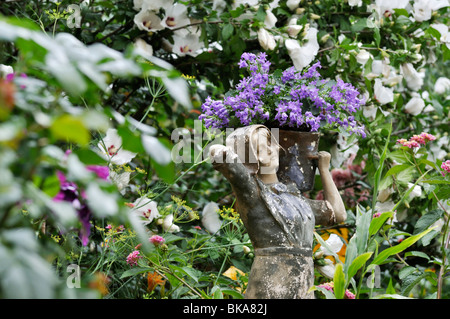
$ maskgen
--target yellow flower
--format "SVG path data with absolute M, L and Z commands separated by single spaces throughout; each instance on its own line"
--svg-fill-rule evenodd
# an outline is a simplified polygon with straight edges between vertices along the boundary
M 226 270 L 222 275 L 229 278 L 233 280 L 237 280 L 237 274 L 238 272 L 242 276 L 246 274 L 234 266 L 232 266 Z

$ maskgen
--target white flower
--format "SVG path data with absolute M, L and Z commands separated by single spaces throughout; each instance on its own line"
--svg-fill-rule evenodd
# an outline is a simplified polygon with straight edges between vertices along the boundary
M 422 196 L 422 190 L 420 186 L 419 185 L 415 185 L 413 189 L 409 195 L 409 198 L 412 199 L 416 197 L 418 197 Z M 414 184 L 412 183 L 408 183 L 408 189 L 412 188 Z
M 369 52 L 363 49 L 361 50 L 360 50 L 356 57 L 357 62 L 363 65 L 370 59 L 371 55 Z
M 212 8 L 214 11 L 223 12 L 226 8 L 226 2 L 223 0 L 213 0 L 213 4 Z
M 135 46 L 137 50 L 143 52 L 144 55 L 147 55 L 152 56 L 153 54 L 153 49 L 151 45 L 150 45 L 145 41 L 139 38 L 135 41 Z
M 162 8 L 166 11 L 170 6 L 174 5 L 172 0 L 133 0 L 133 9 L 137 11 L 144 9 L 152 10 L 157 12 Z
M 425 106 L 425 102 L 424 101 L 421 97 L 415 96 L 410 99 L 410 100 L 405 106 L 405 112 L 412 115 L 417 115 L 421 113 Z
M 122 165 L 127 163 L 131 161 L 137 154 L 123 149 L 122 146 L 122 138 L 118 134 L 116 129 L 108 129 L 104 138 L 98 144 L 98 148 L 102 151 L 102 155 L 110 162 L 118 165 Z
M 377 200 L 381 202 L 385 202 L 394 191 L 393 188 L 384 188 L 383 190 L 379 191 L 377 198 Z
M 266 10 L 266 15 L 264 23 L 265 27 L 269 29 L 274 28 L 277 21 L 277 19 L 275 15 L 273 14 L 271 10 Z
M 317 41 L 317 34 L 318 30 L 312 27 L 308 30 L 305 38 L 307 41 L 306 45 L 301 46 L 297 40 L 292 39 L 288 39 L 285 41 L 285 45 L 296 69 L 301 70 L 310 64 L 317 54 L 319 49 L 319 45 Z
M 184 32 L 182 32 L 186 30 L 180 30 L 175 32 L 174 37 L 173 35 L 174 43 L 172 48 L 172 52 L 180 56 L 190 55 L 191 56 L 196 56 L 200 53 L 199 49 L 203 48 L 203 42 L 201 42 L 199 38 L 196 34 Z
M 9 74 L 14 73 L 14 71 L 12 67 L 8 65 L 0 64 L 0 77 L 6 78 L 4 77 Z
M 259 43 L 264 50 L 274 50 L 275 46 L 276 48 L 276 43 L 273 35 L 269 33 L 266 29 L 262 28 L 260 28 L 257 33 L 258 35 L 258 39 Z
M 374 92 L 375 98 L 379 103 L 383 105 L 394 101 L 394 94 L 392 89 L 383 86 L 380 79 L 375 79 Z
M 445 77 L 439 77 L 435 83 L 434 88 L 434 92 L 438 94 L 443 94 L 447 91 L 450 90 L 450 79 L 449 79 Z
M 219 217 L 219 212 L 220 208 L 215 202 L 211 202 L 206 205 L 205 206 L 202 212 L 202 221 L 201 219 L 202 224 L 206 229 L 210 233 L 214 234 L 218 232 L 222 225 L 222 221 Z
M 156 32 L 165 28 L 161 25 L 161 20 L 154 11 L 149 10 L 145 9 L 142 9 L 139 13 L 135 15 L 134 19 L 134 23 L 135 23 L 139 30 L 151 32 Z
M 160 217 L 161 215 L 159 213 L 157 206 L 157 202 L 151 200 L 146 197 L 143 197 L 136 199 L 134 203 L 133 202 L 134 209 L 133 207 L 132 213 L 136 215 L 141 222 L 145 225 L 149 224 L 150 223 L 156 218 Z
M 287 32 L 289 36 L 295 38 L 298 34 L 303 28 L 303 26 L 295 24 L 291 25 L 290 24 L 287 28 Z
M 375 211 L 381 213 L 390 211 L 394 208 L 396 204 L 391 200 L 381 203 L 379 202 L 376 203 L 375 207 Z
M 179 226 L 175 225 L 173 221 L 174 219 L 173 213 L 165 217 L 162 224 L 164 231 L 173 233 L 174 232 L 179 232 L 180 230 Z
M 125 193 L 125 187 L 127 187 L 129 183 L 131 173 L 129 172 L 124 172 L 119 174 L 114 171 L 110 171 L 109 177 L 108 177 L 117 187 L 119 191 L 122 195 Z
M 424 82 L 423 77 L 424 79 L 425 73 L 423 72 L 418 72 L 416 71 L 411 63 L 405 63 L 401 65 L 401 71 L 403 76 L 406 81 L 408 88 L 415 91 L 419 90 L 422 86 Z
M 444 7 L 448 6 L 449 4 L 448 0 L 417 0 L 414 2 L 413 9 L 413 16 L 416 21 L 421 22 L 429 20 L 431 18 L 433 11 L 437 10 Z
M 376 0 L 375 3 L 374 8 L 380 17 L 386 14 L 391 14 L 394 10 L 395 9 L 404 9 L 409 4 L 409 0 Z
M 450 49 L 450 35 L 448 26 L 444 24 L 440 23 L 438 24 L 432 24 L 431 27 L 436 30 L 440 33 L 440 37 L 438 40 L 446 44 L 447 48 Z
M 335 266 L 331 259 L 324 259 L 324 262 L 327 264 L 323 266 L 316 266 L 316 268 L 319 272 L 321 274 L 325 277 L 333 280 L 335 271 Z
M 329 238 L 325 242 L 328 247 L 320 246 L 315 254 L 317 257 L 326 256 L 333 256 L 339 252 L 342 248 L 344 244 L 340 237 L 335 234 L 330 234 Z M 326 266 L 316 266 L 317 270 L 323 275 L 328 278 L 333 278 L 335 270 L 335 266 L 333 262 L 328 259 L 324 259 Z
M 342 248 L 344 244 L 342 240 L 338 235 L 334 234 L 330 234 L 329 238 L 324 242 L 327 244 L 327 247 L 320 246 L 319 250 L 321 250 L 325 256 L 333 256 L 333 255 L 338 253 Z
M 301 0 L 288 0 L 286 4 L 288 8 L 292 11 L 294 11 L 297 7 L 298 9 L 299 4 Z
M 162 25 L 170 29 L 179 28 L 190 24 L 190 20 L 188 16 L 187 15 L 187 7 L 184 5 L 180 3 L 175 3 L 174 5 L 169 8 L 166 12 L 166 14 L 162 22 Z
M 362 6 L 362 0 L 348 0 L 348 4 L 352 7 L 354 6 L 358 6 L 358 7 Z

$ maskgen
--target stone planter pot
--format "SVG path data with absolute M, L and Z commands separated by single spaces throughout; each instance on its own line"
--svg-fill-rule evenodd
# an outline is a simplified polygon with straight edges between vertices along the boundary
M 277 174 L 280 181 L 286 184 L 295 183 L 300 191 L 306 191 L 311 190 L 314 186 L 315 172 L 316 174 L 318 156 L 317 156 L 319 140 L 319 133 L 315 132 L 306 132 L 283 130 L 279 129 L 279 143 L 282 148 L 279 153 L 279 168 Z

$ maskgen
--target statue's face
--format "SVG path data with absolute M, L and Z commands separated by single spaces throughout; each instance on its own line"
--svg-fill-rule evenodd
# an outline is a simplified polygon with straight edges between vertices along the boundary
M 279 147 L 277 143 L 272 140 L 268 130 L 262 129 L 258 129 L 252 137 L 252 142 L 257 153 L 260 168 L 259 171 L 260 174 L 275 174 L 278 169 L 279 163 Z

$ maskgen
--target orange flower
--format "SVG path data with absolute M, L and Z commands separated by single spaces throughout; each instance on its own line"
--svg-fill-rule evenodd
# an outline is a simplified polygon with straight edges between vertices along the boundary
M 103 296 L 107 295 L 109 293 L 108 286 L 109 282 L 110 284 L 110 280 L 107 275 L 101 272 L 97 272 L 94 274 L 94 278 L 93 280 L 89 282 L 88 287 L 94 289 L 98 290 L 101 294 Z
M 160 275 L 156 272 L 151 273 L 149 272 L 147 277 L 148 285 L 147 290 L 148 292 L 152 292 L 158 284 L 159 285 L 164 286 L 165 282 L 165 280 L 163 280 L 161 275 Z

